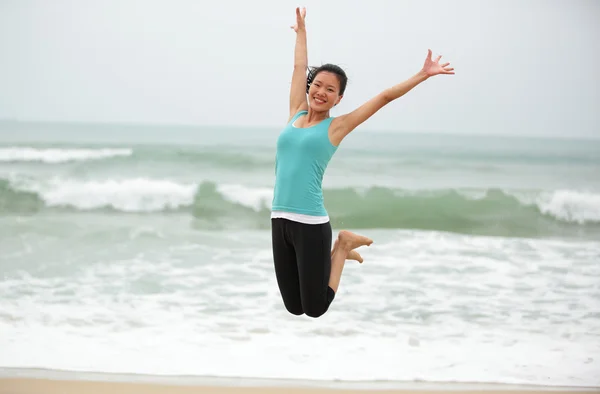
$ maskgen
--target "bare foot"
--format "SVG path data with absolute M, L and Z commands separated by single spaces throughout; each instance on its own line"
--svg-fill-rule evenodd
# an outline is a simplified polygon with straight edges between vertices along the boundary
M 361 255 L 356 251 L 354 250 L 352 250 L 348 253 L 347 258 L 349 260 L 353 260 L 357 261 L 362 264 L 363 263 L 363 259 Z
M 358 263 L 363 263 L 363 259 L 361 255 L 356 251 L 355 250 L 351 250 L 347 255 L 346 259 L 349 260 L 354 260 L 360 262 Z M 337 248 L 339 243 L 339 239 L 336 239 L 334 245 L 334 246 L 331 252 L 331 256 L 333 256 Z
M 347 230 L 343 230 L 339 232 L 338 238 L 341 244 L 341 246 L 349 250 L 355 249 L 361 246 L 370 246 L 373 242 L 373 240 L 367 237 L 355 234 Z

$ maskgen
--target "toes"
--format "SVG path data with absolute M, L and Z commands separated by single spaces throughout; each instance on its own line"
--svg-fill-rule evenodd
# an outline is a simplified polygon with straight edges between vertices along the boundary
M 361 263 L 363 262 L 363 258 L 362 257 L 359 253 L 354 250 L 353 250 L 348 253 L 347 258 L 349 260 L 355 260 Z

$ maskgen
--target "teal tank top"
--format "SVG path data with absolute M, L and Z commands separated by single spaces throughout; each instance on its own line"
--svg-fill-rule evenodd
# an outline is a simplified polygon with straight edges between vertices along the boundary
M 307 111 L 300 111 L 290 121 L 278 137 L 276 149 L 275 168 L 275 178 L 274 195 L 272 203 L 272 211 L 281 211 L 316 216 L 324 216 L 328 215 L 324 205 L 322 190 L 322 181 L 324 173 L 330 160 L 337 149 L 329 140 L 328 131 L 333 118 L 329 117 L 318 124 L 307 128 L 299 128 L 292 125 L 301 116 L 307 114 Z

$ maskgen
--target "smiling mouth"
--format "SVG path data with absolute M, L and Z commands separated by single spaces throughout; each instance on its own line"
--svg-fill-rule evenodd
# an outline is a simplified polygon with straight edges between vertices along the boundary
M 313 97 L 314 101 L 318 104 L 324 104 L 325 102 L 325 101 L 320 99 L 316 97 Z

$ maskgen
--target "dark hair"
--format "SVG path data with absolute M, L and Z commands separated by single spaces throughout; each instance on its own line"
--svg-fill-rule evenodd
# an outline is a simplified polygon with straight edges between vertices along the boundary
M 340 90 L 339 94 L 343 95 L 345 91 L 348 79 L 346 74 L 342 68 L 336 65 L 332 64 L 325 64 L 318 67 L 309 67 L 308 71 L 306 92 L 308 93 L 310 87 L 315 78 L 319 73 L 324 71 L 329 72 L 335 74 L 339 82 L 340 86 Z

